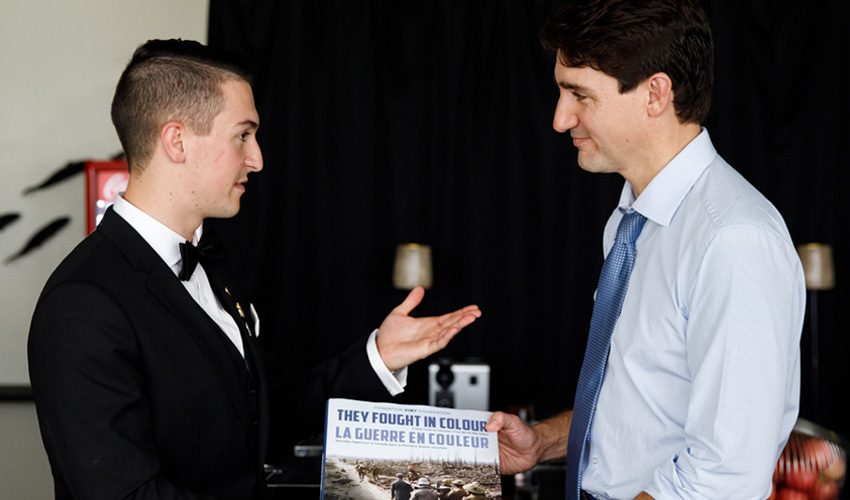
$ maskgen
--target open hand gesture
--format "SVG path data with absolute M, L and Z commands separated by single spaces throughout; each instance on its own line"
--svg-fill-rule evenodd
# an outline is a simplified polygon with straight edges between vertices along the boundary
M 421 287 L 415 287 L 401 304 L 392 310 L 380 326 L 377 338 L 378 351 L 385 365 L 392 371 L 400 369 L 443 349 L 457 333 L 480 317 L 482 313 L 477 305 L 470 305 L 456 311 L 435 317 L 413 318 L 409 314 L 422 300 L 425 290 Z

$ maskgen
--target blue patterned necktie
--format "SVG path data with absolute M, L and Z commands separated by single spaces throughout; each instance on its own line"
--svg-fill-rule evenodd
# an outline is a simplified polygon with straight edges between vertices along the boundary
M 566 498 L 580 498 L 581 478 L 585 446 L 589 437 L 590 426 L 600 389 L 611 340 L 612 332 L 620 314 L 635 258 L 635 242 L 646 220 L 645 216 L 633 211 L 624 215 L 618 227 L 615 242 L 603 264 L 598 284 L 592 316 L 588 341 L 577 387 L 569 436 L 566 461 Z

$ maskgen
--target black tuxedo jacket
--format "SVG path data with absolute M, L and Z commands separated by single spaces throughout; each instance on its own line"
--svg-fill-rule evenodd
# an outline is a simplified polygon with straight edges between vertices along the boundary
M 263 468 L 270 426 L 284 425 L 283 434 L 314 433 L 322 430 L 325 400 L 331 396 L 385 401 L 390 396 L 368 364 L 364 338 L 340 356 L 294 377 L 266 376 L 286 370 L 267 370 L 260 344 L 249 329 L 250 319 L 239 321 L 246 350 L 245 359 L 192 298 L 169 267 L 124 219 L 109 209 L 100 224 L 56 269 L 39 297 L 32 321 L 28 345 L 30 377 L 40 428 L 54 478 L 57 499 L 182 498 L 252 499 L 264 497 Z M 235 311 L 237 301 L 246 314 L 250 308 L 223 264 L 204 265 L 213 287 L 229 290 L 222 302 L 228 310 Z

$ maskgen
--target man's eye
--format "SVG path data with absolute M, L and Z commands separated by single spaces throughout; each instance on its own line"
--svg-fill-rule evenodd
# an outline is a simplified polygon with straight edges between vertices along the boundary
M 248 137 L 250 134 L 250 132 L 244 132 L 238 136 L 240 140 L 245 141 L 246 141 Z
M 586 97 L 585 95 L 574 92 L 572 94 L 577 101 L 581 101 L 585 99 Z

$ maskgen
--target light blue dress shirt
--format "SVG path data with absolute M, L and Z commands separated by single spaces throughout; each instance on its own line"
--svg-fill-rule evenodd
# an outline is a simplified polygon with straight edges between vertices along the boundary
M 770 494 L 772 470 L 798 416 L 800 381 L 800 340 L 805 308 L 805 286 L 802 266 L 783 220 L 773 205 L 719 156 L 705 129 L 654 178 L 637 200 L 628 181 L 622 191 L 619 207 L 635 209 L 648 219 L 636 243 L 636 259 L 621 315 L 613 333 L 611 349 L 586 451 L 582 488 L 605 499 L 632 499 L 643 490 L 657 499 L 764 499 Z M 615 209 L 604 231 L 604 255 L 611 249 L 622 213 Z

